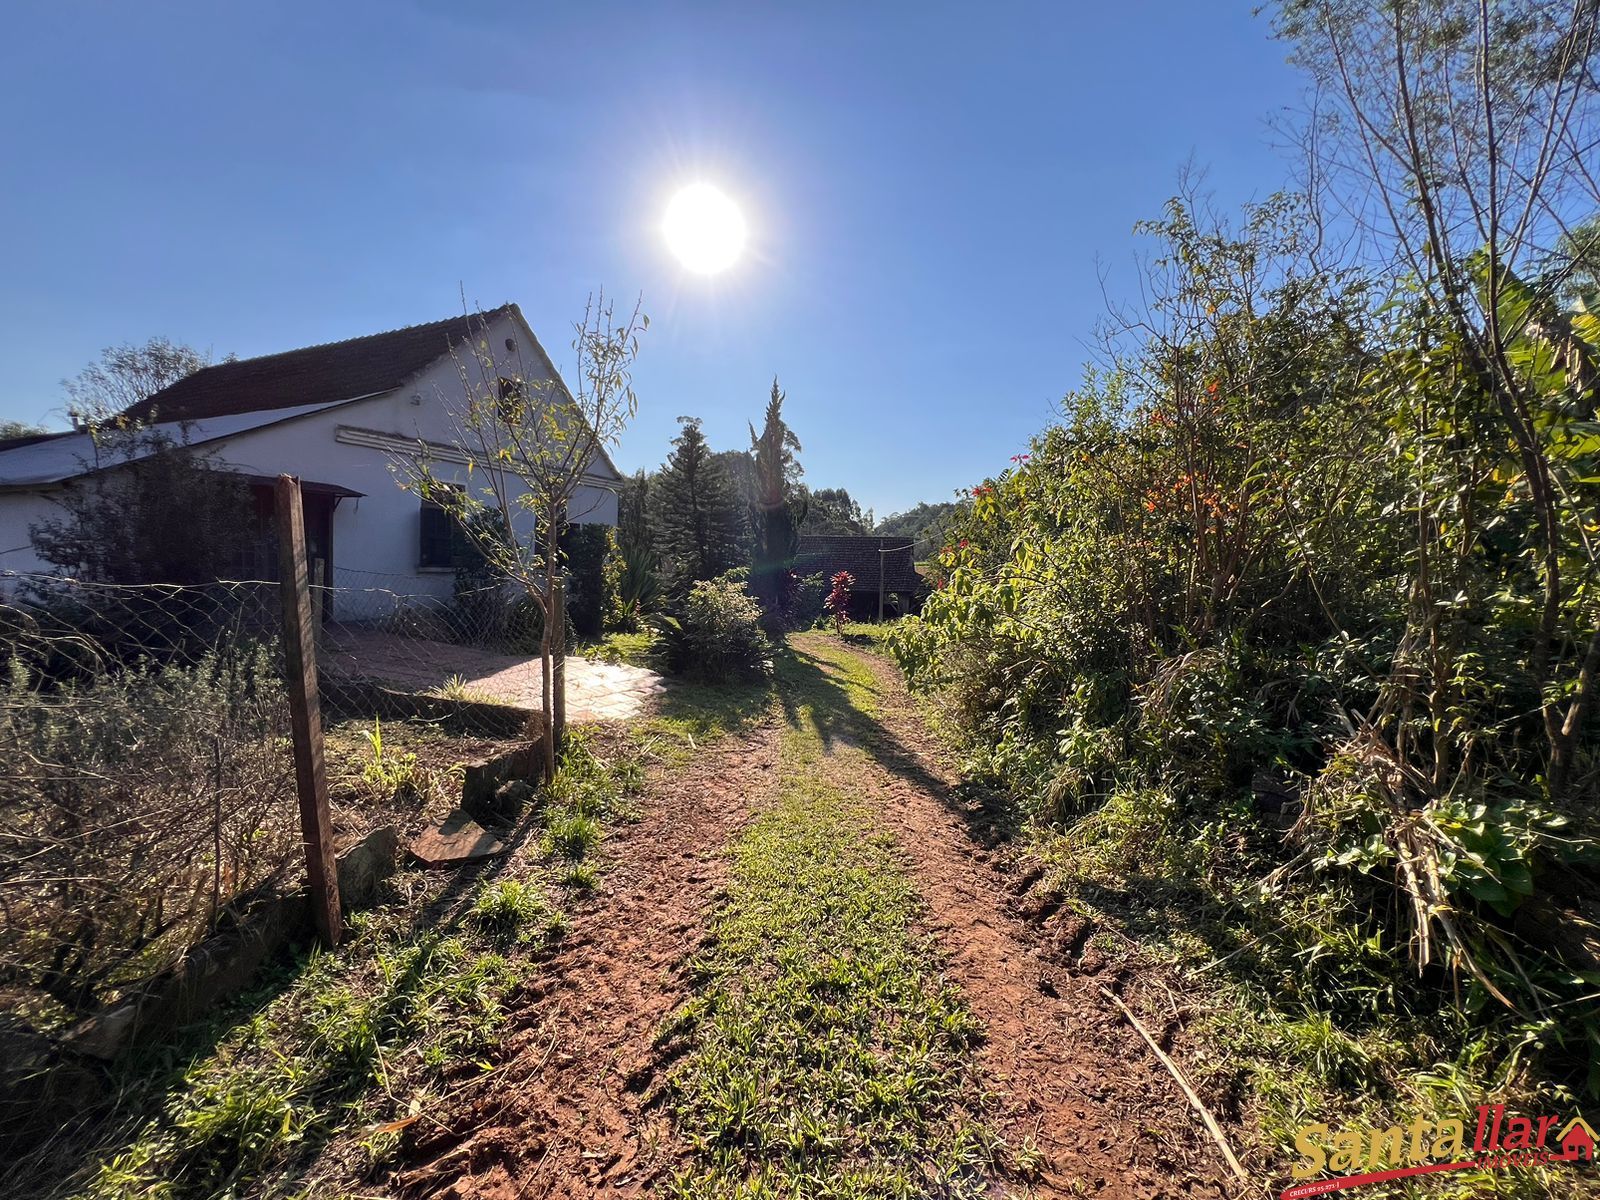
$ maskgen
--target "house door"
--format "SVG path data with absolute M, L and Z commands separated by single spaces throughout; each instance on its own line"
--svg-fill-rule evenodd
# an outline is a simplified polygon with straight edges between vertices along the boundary
M 242 548 L 238 578 L 275 582 L 279 580 L 275 495 L 272 485 L 252 485 L 255 523 L 253 531 Z M 309 579 L 313 586 L 333 587 L 333 550 L 332 519 L 336 497 L 323 492 L 304 492 L 301 497 L 307 555 L 310 565 Z
M 307 557 L 310 565 L 309 579 L 312 584 L 329 588 L 333 587 L 333 566 L 332 517 L 335 498 L 325 493 L 303 494 L 302 503 Z

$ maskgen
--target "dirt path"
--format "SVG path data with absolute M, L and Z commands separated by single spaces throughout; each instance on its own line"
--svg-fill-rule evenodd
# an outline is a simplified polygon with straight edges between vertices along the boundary
M 1146 983 L 1095 950 L 1049 895 L 1026 894 L 1037 876 L 1008 874 L 1007 859 L 986 849 L 983 821 L 952 789 L 956 779 L 893 668 L 880 659 L 807 634 L 793 640 L 799 660 L 826 676 L 842 654 L 866 662 L 874 680 L 873 714 L 851 707 L 842 688 L 828 715 L 822 766 L 838 788 L 864 800 L 894 835 L 927 906 L 927 925 L 948 958 L 950 975 L 987 1032 L 977 1064 L 1020 1176 L 996 1185 L 995 1194 L 1047 1197 L 1221 1197 L 1241 1194 L 1171 1078 L 1098 988 L 1133 989 Z M 748 815 L 774 795 L 783 725 L 777 721 L 704 750 L 687 766 L 651 777 L 638 823 L 614 827 L 605 846 L 611 863 L 601 894 L 577 915 L 559 954 L 543 969 L 514 1016 L 510 1060 L 456 1102 L 412 1149 L 398 1189 L 405 1196 L 518 1198 L 654 1195 L 685 1160 L 663 1106 L 647 1106 L 646 1097 L 664 1069 L 652 1044 L 661 1021 L 687 997 L 685 966 L 701 939 L 726 870 L 724 850 Z
M 1055 914 L 1046 897 L 1032 902 L 1018 896 L 1034 880 L 1003 875 L 1000 861 L 981 845 L 982 817 L 952 792 L 956 780 L 892 665 L 866 653 L 877 687 L 875 719 L 859 722 L 852 741 L 868 759 L 865 779 L 858 754 L 840 759 L 848 787 L 873 797 L 884 825 L 894 833 L 921 886 L 931 930 L 950 958 L 952 976 L 988 1033 L 979 1064 L 986 1083 L 1000 1096 L 1002 1130 L 1013 1149 L 1031 1143 L 1042 1154 L 1043 1166 L 1032 1184 L 1036 1196 L 1173 1197 L 1234 1195 L 1228 1169 L 1172 1080 L 1141 1040 L 1098 991 L 1126 983 L 1115 970 L 1100 971 L 1093 955 L 1044 919 Z
M 726 872 L 722 848 L 773 785 L 779 729 L 773 725 L 700 751 L 691 765 L 666 774 L 651 772 L 638 822 L 613 826 L 604 845 L 608 866 L 599 895 L 577 913 L 558 954 L 544 966 L 514 1012 L 508 1062 L 451 1105 L 433 1132 L 418 1138 L 398 1183 L 401 1195 L 512 1200 L 518 1198 L 644 1195 L 676 1163 L 669 1123 L 660 1111 L 646 1111 L 643 1096 L 653 1075 L 653 1038 L 662 1019 L 687 996 L 682 969 L 702 936 L 708 907 Z

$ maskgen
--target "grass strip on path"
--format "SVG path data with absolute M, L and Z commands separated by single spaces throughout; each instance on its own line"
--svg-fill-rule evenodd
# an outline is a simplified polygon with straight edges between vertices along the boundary
M 870 711 L 870 675 L 843 647 L 836 657 L 781 655 L 779 684 L 789 722 L 781 745 L 779 797 L 734 844 L 728 897 L 714 924 L 712 945 L 698 962 L 696 995 L 662 1031 L 667 1052 L 685 1052 L 669 1080 L 679 1134 L 694 1153 L 694 1165 L 674 1182 L 679 1197 L 855 1197 L 982 1196 L 1001 1146 L 986 1127 L 969 1053 L 980 1032 L 956 989 L 942 979 L 936 947 L 917 927 L 921 904 L 887 834 L 875 828 L 871 807 L 832 781 L 866 774 L 848 760 L 861 753 L 829 735 Z

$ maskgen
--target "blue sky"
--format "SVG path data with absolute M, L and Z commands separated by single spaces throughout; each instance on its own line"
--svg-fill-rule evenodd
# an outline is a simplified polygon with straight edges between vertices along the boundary
M 50 3 L 10 4 L 0 56 L 0 229 L 0 417 L 60 422 L 61 381 L 109 344 L 161 335 L 244 357 L 440 318 L 472 303 L 518 302 L 559 363 L 588 291 L 602 285 L 621 299 L 642 294 L 652 322 L 635 375 L 642 409 L 616 457 L 625 469 L 659 464 L 680 414 L 700 415 L 716 448 L 744 446 L 776 372 L 813 486 L 844 486 L 881 515 L 950 493 L 1006 465 L 1079 378 L 1105 297 L 1127 298 L 1135 287 L 1133 222 L 1156 214 L 1191 157 L 1224 207 L 1278 190 L 1295 166 L 1268 123 L 1299 102 L 1302 84 L 1248 0 L 1091 3 L 553 5 L 342 0 L 337 4 Z M 709 279 L 685 273 L 661 243 L 659 218 L 676 186 L 711 180 L 740 202 L 751 230 L 749 255 L 731 271 Z

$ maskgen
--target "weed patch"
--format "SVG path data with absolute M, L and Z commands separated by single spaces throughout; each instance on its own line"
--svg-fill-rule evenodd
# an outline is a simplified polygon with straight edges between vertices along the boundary
M 499 940 L 524 944 L 557 937 L 566 925 L 562 913 L 550 903 L 537 883 L 525 880 L 501 880 L 484 886 L 480 891 L 471 911 L 474 920 L 480 929 Z
M 498 953 L 493 930 L 473 922 L 459 933 L 412 931 L 403 909 L 353 916 L 350 940 L 336 952 L 314 954 L 293 983 L 177 1079 L 163 1108 L 143 1125 L 126 1149 L 103 1162 L 83 1194 L 97 1198 L 161 1197 L 176 1200 L 281 1188 L 298 1179 L 320 1151 L 339 1131 L 403 1120 L 436 1088 L 446 1068 L 480 1052 L 492 1042 L 503 1022 L 502 1000 L 529 965 Z
M 100 1200 L 184 1200 L 252 1194 L 323 1194 L 362 1179 L 376 1182 L 398 1149 L 404 1130 L 438 1106 L 443 1087 L 488 1066 L 504 1021 L 504 1000 L 566 929 L 566 917 L 550 893 L 557 880 L 575 892 L 596 886 L 598 866 L 586 856 L 623 803 L 623 790 L 642 786 L 638 771 L 601 759 L 591 730 L 573 729 L 557 774 L 545 791 L 543 844 L 555 862 L 518 864 L 515 876 L 487 880 L 458 901 L 438 876 L 401 876 L 395 883 L 406 902 L 350 918 L 348 941 L 334 953 L 312 953 L 263 990 L 252 1013 L 176 1068 L 130 1069 L 127 1100 L 98 1137 L 102 1147 L 70 1181 L 56 1171 L 56 1196 L 68 1191 Z M 362 731 L 372 764 L 391 772 L 408 763 L 420 776 L 431 777 L 434 769 L 383 740 L 394 730 L 375 725 Z

